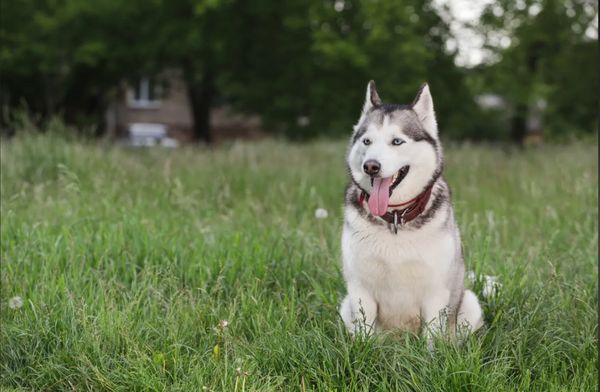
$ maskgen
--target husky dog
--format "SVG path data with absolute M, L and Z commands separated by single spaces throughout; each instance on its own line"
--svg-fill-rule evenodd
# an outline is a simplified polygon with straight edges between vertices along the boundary
M 341 304 L 340 315 L 352 335 L 359 332 L 368 333 L 398 328 L 419 333 L 423 328 L 430 343 L 433 334 L 445 332 L 453 337 L 457 329 L 474 331 L 483 324 L 481 307 L 474 293 L 464 288 L 464 267 L 459 230 L 455 222 L 449 187 L 441 176 L 443 167 L 442 153 L 431 93 L 427 83 L 421 87 L 412 105 L 385 104 L 379 97 L 374 82 L 370 81 L 367 87 L 366 98 L 360 119 L 355 126 L 347 154 L 347 163 L 351 181 L 346 192 L 342 242 L 343 272 L 348 292 Z

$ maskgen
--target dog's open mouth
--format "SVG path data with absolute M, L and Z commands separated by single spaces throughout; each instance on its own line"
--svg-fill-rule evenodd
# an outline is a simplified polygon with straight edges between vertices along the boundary
M 410 167 L 411 166 L 407 165 L 403 167 L 392 177 L 392 184 L 389 191 L 390 196 L 394 189 L 401 183 L 408 173 Z
M 369 197 L 368 204 L 371 214 L 377 216 L 381 216 L 385 214 L 387 210 L 390 196 L 393 191 L 407 175 L 410 167 L 408 165 L 401 168 L 394 176 L 385 178 L 379 177 L 375 177 L 371 178 L 372 191 Z

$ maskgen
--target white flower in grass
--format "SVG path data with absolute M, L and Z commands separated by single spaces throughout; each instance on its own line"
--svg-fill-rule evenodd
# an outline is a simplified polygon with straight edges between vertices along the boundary
M 467 279 L 472 283 L 474 283 L 476 279 L 476 275 L 475 275 L 474 271 L 468 271 L 466 275 Z
M 498 280 L 496 276 L 489 276 L 485 275 L 485 281 L 484 286 L 482 291 L 482 295 L 487 298 L 491 297 L 497 294 L 498 290 L 502 287 L 502 285 Z
M 317 208 L 315 211 L 315 217 L 318 219 L 326 219 L 328 216 L 328 212 L 326 209 L 322 208 Z
M 219 323 L 219 328 L 222 330 L 226 329 L 228 327 L 229 323 L 227 320 L 221 320 Z
M 20 296 L 16 296 L 9 299 L 8 304 L 9 308 L 17 310 L 15 309 L 17 309 L 21 308 L 23 305 L 23 300 Z
M 489 298 L 495 296 L 502 285 L 498 280 L 497 276 L 480 275 L 479 278 L 483 277 L 484 283 L 483 281 L 482 297 Z M 468 271 L 466 275 L 467 279 L 473 284 L 477 279 L 476 274 L 472 271 Z

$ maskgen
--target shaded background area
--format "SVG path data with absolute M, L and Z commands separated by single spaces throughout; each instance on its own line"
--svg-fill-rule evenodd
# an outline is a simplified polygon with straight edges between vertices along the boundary
M 422 81 L 430 82 L 443 134 L 450 138 L 480 140 L 511 140 L 518 143 L 597 132 L 598 85 L 597 2 L 581 0 L 419 1 L 287 0 L 163 0 L 145 1 L 26 0 L 2 3 L 0 34 L 0 96 L 2 133 L 14 134 L 24 114 L 41 126 L 56 117 L 83 132 L 117 139 L 139 128 L 144 132 L 166 132 L 174 140 L 212 142 L 231 137 L 257 137 L 279 133 L 293 139 L 347 135 L 361 108 L 366 81 L 375 79 L 384 101 L 410 102 Z

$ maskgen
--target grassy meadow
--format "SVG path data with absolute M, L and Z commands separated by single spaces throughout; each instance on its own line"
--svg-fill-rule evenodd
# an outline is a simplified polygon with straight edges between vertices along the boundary
M 445 176 L 452 188 L 457 219 L 462 230 L 467 269 L 497 277 L 503 285 L 497 295 L 483 301 L 486 329 L 459 345 L 438 341 L 433 354 L 422 339 L 407 335 L 400 341 L 374 338 L 352 340 L 345 331 L 336 309 L 345 291 L 339 263 L 343 191 L 347 179 L 344 165 L 345 141 L 295 144 L 273 141 L 232 143 L 212 150 L 196 148 L 136 150 L 72 141 L 44 134 L 1 141 L 1 202 L 0 389 L 8 391 L 535 391 L 591 391 L 597 388 L 597 140 L 519 150 L 473 145 L 447 145 Z M 317 207 L 329 211 L 326 219 L 315 218 Z M 483 285 L 481 279 L 470 285 L 479 296 Z

